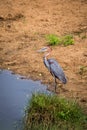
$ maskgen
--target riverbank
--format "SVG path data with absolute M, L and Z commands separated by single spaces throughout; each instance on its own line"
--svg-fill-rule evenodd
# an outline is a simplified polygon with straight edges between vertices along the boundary
M 38 0 L 40 1 L 34 0 L 33 1 L 27 0 L 19 1 L 15 0 L 14 3 L 12 0 L 8 2 L 6 1 L 0 1 L 0 68 L 12 70 L 15 73 L 21 74 L 22 75 L 27 77 L 25 78 L 30 78 L 34 80 L 41 80 L 41 82 L 48 85 L 48 89 L 52 91 L 54 91 L 53 82 L 53 78 L 45 67 L 42 59 L 43 55 L 37 53 L 37 50 L 47 45 L 47 40 L 46 42 L 45 36 L 48 34 L 55 34 L 59 36 L 61 36 L 67 34 L 73 34 L 75 43 L 73 45 L 65 47 L 61 46 L 56 46 L 52 47 L 52 52 L 50 56 L 50 57 L 54 57 L 60 64 L 64 70 L 65 73 L 68 79 L 68 83 L 65 86 L 57 88 L 57 93 L 64 96 L 68 98 L 74 98 L 78 100 L 78 102 L 84 106 L 86 112 L 87 108 L 87 54 L 87 11 L 86 6 L 87 8 L 87 2 L 82 0 L 76 1 L 67 0 L 69 1 L 62 0 L 64 1 L 58 0 L 59 1 L 45 0 L 46 1 Z

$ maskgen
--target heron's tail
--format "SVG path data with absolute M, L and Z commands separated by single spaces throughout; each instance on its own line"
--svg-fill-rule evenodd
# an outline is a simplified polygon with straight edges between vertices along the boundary
M 64 76 L 60 76 L 58 77 L 63 84 L 66 84 L 67 83 L 67 79 L 65 75 Z
M 62 80 L 63 84 L 66 84 L 67 82 L 67 78 L 65 76 Z

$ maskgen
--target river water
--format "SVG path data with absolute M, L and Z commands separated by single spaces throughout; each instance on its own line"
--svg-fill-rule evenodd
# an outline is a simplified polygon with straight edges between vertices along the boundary
M 41 81 L 34 81 L 26 79 L 21 79 L 21 76 L 19 75 L 15 75 L 11 73 L 13 72 L 6 70 L 0 70 L 0 130 L 22 130 L 21 125 L 21 120 L 23 119 L 24 113 L 24 109 L 27 104 L 27 103 L 32 96 L 32 93 L 42 92 L 46 93 L 50 93 L 50 92 L 46 90 L 46 86 L 43 85 L 39 82 Z

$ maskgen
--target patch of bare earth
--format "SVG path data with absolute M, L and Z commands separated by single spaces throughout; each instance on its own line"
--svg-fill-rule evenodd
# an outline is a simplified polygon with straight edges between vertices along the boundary
M 51 47 L 54 49 L 53 50 L 50 56 L 55 58 L 63 68 L 66 75 L 68 79 L 68 83 L 62 87 L 58 87 L 57 89 L 57 93 L 64 96 L 73 98 L 77 99 L 83 106 L 86 110 L 87 108 L 87 1 L 85 0 L 66 0 L 31 0 L 13 0 L 15 1 L 11 0 L 10 1 L 6 0 L 0 0 L 0 68 L 7 69 L 9 69 L 15 72 L 25 76 L 28 78 L 31 78 L 35 80 L 40 80 L 44 83 L 48 84 L 48 88 L 52 91 L 54 90 L 53 83 L 53 78 L 45 67 L 42 59 L 43 55 L 37 53 L 37 50 L 41 48 L 42 47 L 47 45 L 45 37 L 46 34 L 55 34 L 59 36 L 61 36 L 67 34 L 73 34 L 74 38 L 75 44 L 67 47 L 59 46 Z

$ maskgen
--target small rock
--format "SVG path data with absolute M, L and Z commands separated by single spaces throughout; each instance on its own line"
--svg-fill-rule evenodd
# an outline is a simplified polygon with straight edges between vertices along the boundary
M 41 74 L 40 72 L 39 76 L 43 75 Z

